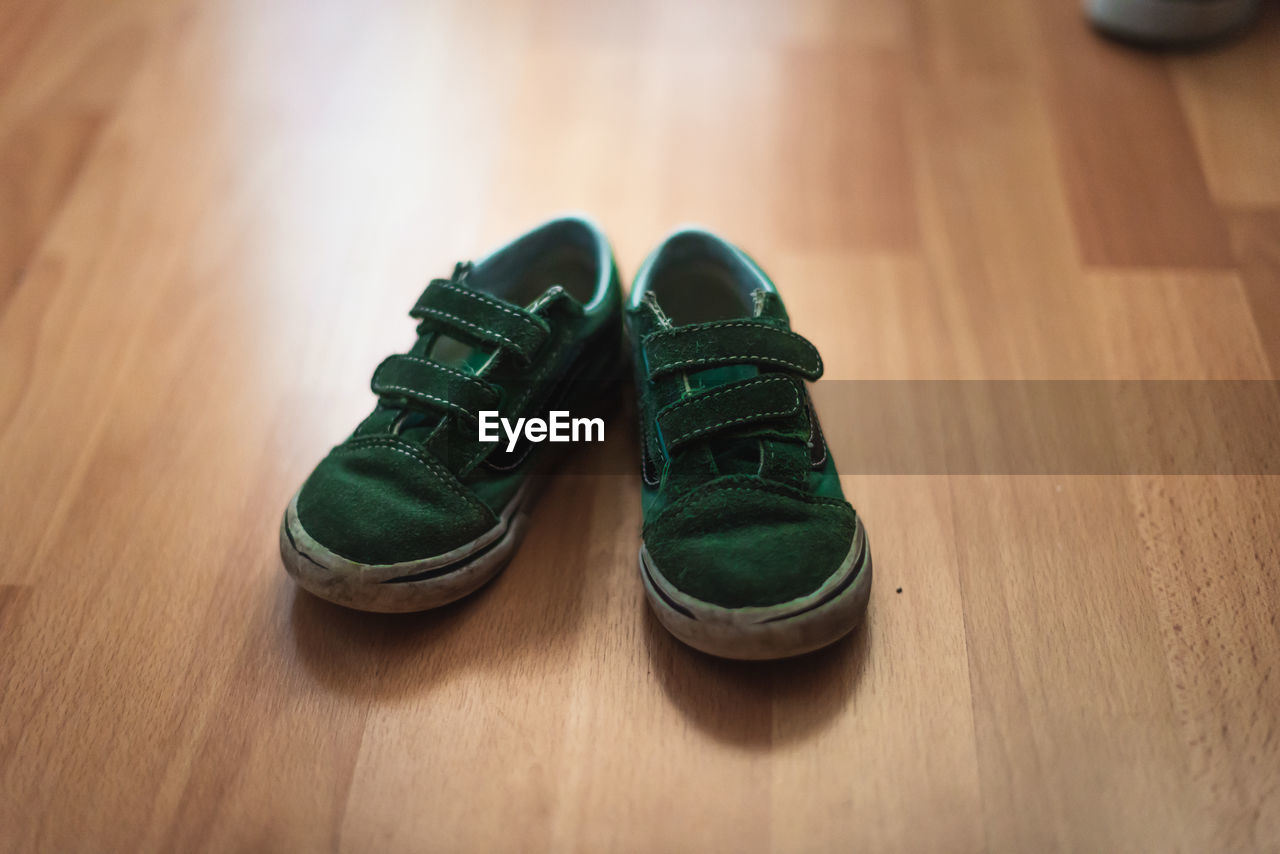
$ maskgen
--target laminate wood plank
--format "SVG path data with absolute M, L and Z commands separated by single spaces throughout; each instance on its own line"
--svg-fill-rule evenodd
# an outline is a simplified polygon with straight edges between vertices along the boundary
M 1261 531 L 1275 515 L 1276 478 L 1251 476 L 1247 471 L 1236 477 L 1136 477 L 1126 479 L 1165 653 L 1169 687 L 1186 756 L 1185 787 L 1189 848 L 1262 851 L 1275 846 L 1280 827 L 1280 793 L 1274 781 L 1278 695 L 1271 664 L 1280 641 L 1273 604 L 1280 592 L 1268 567 L 1275 563 L 1276 539 Z M 1247 311 L 1249 305 L 1240 282 L 1204 274 L 1139 278 L 1128 274 L 1095 277 L 1113 299 L 1140 300 L 1141 312 L 1128 310 L 1130 334 L 1107 336 L 1126 345 L 1108 351 L 1116 371 L 1158 378 L 1163 372 L 1192 380 L 1269 379 L 1273 374 Z M 1183 427 L 1186 442 L 1226 443 L 1220 438 L 1232 424 L 1202 417 Z M 1223 409 L 1221 419 L 1254 418 L 1252 412 Z
M 1274 60 L 1275 44 L 1280 35 L 1280 10 L 1272 4 L 1261 4 L 1259 20 L 1242 38 L 1216 50 L 1171 57 L 1169 61 L 1179 96 L 1192 131 L 1211 193 L 1219 203 L 1244 206 L 1280 206 L 1280 118 L 1273 106 L 1280 101 L 1280 72 Z
M 1164 649 L 1136 528 L 1122 479 L 1088 477 L 953 478 L 951 492 L 966 623 L 985 824 L 991 850 L 1113 850 L 1140 838 L 1143 846 L 1171 850 L 1195 848 L 1197 827 L 1187 814 L 1189 764 L 1164 668 Z
M 917 222 L 905 128 L 904 101 L 906 76 L 901 54 L 864 52 L 843 54 L 815 51 L 791 51 L 786 55 L 782 91 L 809 93 L 803 99 L 786 105 L 784 117 L 779 123 L 781 138 L 775 159 L 773 208 L 778 215 L 777 235 L 789 246 L 801 249 L 903 251 L 917 245 Z
M 512 847 L 511 827 L 518 827 L 520 843 L 538 847 L 660 848 L 683 844 L 725 851 L 748 847 L 767 830 L 768 816 L 753 809 L 766 800 L 768 759 L 758 753 L 769 742 L 770 700 L 769 684 L 736 677 L 730 665 L 686 657 L 663 632 L 654 633 L 640 602 L 629 538 L 601 536 L 606 531 L 634 531 L 637 509 L 630 475 L 555 479 L 534 513 L 544 519 L 500 581 L 468 613 L 468 627 L 416 662 L 410 683 L 426 687 L 408 701 L 418 712 L 408 717 L 389 706 L 379 709 L 371 720 L 344 830 L 349 847 L 372 835 L 398 847 L 429 836 L 447 847 Z M 728 797 L 705 801 L 706 823 L 670 822 L 695 791 L 698 769 L 710 763 L 730 768 L 738 783 Z M 690 724 L 667 693 L 697 691 L 706 701 L 696 708 L 712 732 L 746 740 L 753 748 L 742 752 Z M 416 793 L 421 805 L 408 816 L 398 804 L 376 797 L 389 785 Z M 636 818 L 626 829 L 586 817 L 624 812 Z M 423 762 L 421 726 L 440 734 L 430 742 L 434 762 Z M 637 753 L 636 741 L 659 729 L 667 738 Z M 456 708 L 473 724 L 447 736 Z M 505 822 L 475 822 L 475 815 L 505 815 Z M 465 804 L 452 795 L 458 786 L 472 794 Z M 616 779 L 617 786 L 591 785 L 603 779 Z M 570 511 L 577 522 L 563 523 Z M 442 765 L 456 770 L 440 775 Z
M 978 4 L 959 4 L 942 0 L 916 0 L 909 6 L 917 48 L 913 53 L 917 70 L 927 79 L 938 81 L 973 79 L 1010 80 L 1037 73 L 1043 64 L 1037 44 L 1036 21 L 1032 7 L 1017 0 L 992 0 Z
M 1099 341 L 1110 379 L 1171 380 L 1267 380 L 1273 378 L 1263 346 L 1253 327 L 1254 316 L 1241 277 L 1234 273 L 1143 271 L 1089 273 L 1085 286 L 1095 302 L 1095 336 Z
M 122 0 L 118 3 L 102 4 L 84 0 L 56 0 L 46 3 L 10 2 L 0 13 L 0 72 L 0 129 L 34 117 L 49 104 L 90 106 L 115 103 L 134 70 L 135 55 L 145 52 L 152 31 L 180 7 L 151 0 Z
M 772 253 L 766 260 L 768 272 L 786 293 L 787 307 L 792 319 L 792 328 L 813 342 L 824 355 L 824 381 L 836 386 L 846 380 L 910 380 L 967 378 L 959 371 L 956 330 L 937 299 L 938 288 L 921 259 L 915 255 L 807 252 Z M 856 349 L 842 346 L 847 339 L 860 342 Z M 827 394 L 822 385 L 814 387 L 816 394 Z
M 663 57 L 655 66 L 661 79 L 662 116 L 658 117 L 655 142 L 660 152 L 660 173 L 668 177 L 660 186 L 660 215 L 666 231 L 680 224 L 695 223 L 720 231 L 742 234 L 744 244 L 765 247 L 776 244 L 778 215 L 773 206 L 775 188 L 788 174 L 776 160 L 778 150 L 776 120 L 784 96 L 782 59 L 773 51 L 758 49 L 729 52 L 684 51 Z M 658 234 L 649 245 L 656 245 Z
M 1280 845 L 1280 790 L 1273 772 L 1280 760 L 1280 745 L 1276 738 L 1280 692 L 1274 664 L 1280 654 L 1280 638 L 1274 608 L 1280 589 L 1274 569 L 1278 557 L 1272 529 L 1279 510 L 1280 493 L 1275 477 L 1136 478 L 1129 484 L 1143 542 L 1143 561 L 1151 577 L 1180 733 L 1189 749 L 1188 781 L 1196 794 L 1193 816 L 1204 834 L 1202 846 L 1230 850 L 1268 850 Z
M 542 44 L 564 42 L 604 49 L 677 46 L 697 51 L 767 47 L 771 48 L 829 46 L 891 47 L 901 45 L 909 32 L 909 14 L 904 5 L 886 0 L 713 0 L 693 4 L 674 0 L 652 0 L 642 3 L 599 5 L 582 0 L 555 0 L 545 4 L 503 4 L 507 13 L 521 18 L 529 33 Z
M 144 14 L 100 23 L 101 16 L 90 13 L 79 24 L 90 36 L 52 62 L 48 47 L 62 43 L 71 28 L 66 4 L 33 5 L 9 10 L 11 19 L 2 28 L 12 39 L 0 47 L 0 90 L 9 95 L 0 99 L 0 171 L 6 178 L 0 204 L 0 314 L 20 283 L 38 245 L 47 233 L 104 129 L 127 94 L 145 48 Z
M 1057 2 L 1036 4 L 1042 28 L 1041 41 L 1049 70 L 1047 92 L 1062 173 L 1082 258 L 1092 265 L 1230 267 L 1232 260 L 1225 229 L 1215 207 L 1194 142 L 1166 64 L 1158 55 L 1134 50 L 1097 37 L 1081 21 L 1077 4 Z
M 714 0 L 694 4 L 673 0 L 655 2 L 654 26 L 649 35 L 650 43 L 682 44 L 699 49 L 722 47 L 768 46 L 778 48 L 894 48 L 903 46 L 910 32 L 910 10 L 903 4 L 885 0 Z
M 51 220 L 56 216 L 102 127 L 102 119 L 94 116 L 56 116 L 38 127 L 24 128 L 11 132 L 0 151 L 0 167 L 21 178 L 21 182 L 6 199 L 6 205 L 0 209 L 0 234 L 6 235 L 0 253 L 0 312 L 4 309 L 10 295 L 19 286 L 31 257 Z
M 8 645 L 16 634 L 15 628 L 20 622 L 20 615 L 31 595 L 32 588 L 28 586 L 8 585 L 0 585 L 0 641 L 4 641 Z M 10 656 L 0 662 L 0 680 L 7 684 L 12 674 L 10 669 L 15 662 Z
M 1280 376 L 1280 212 L 1249 212 L 1232 214 L 1228 219 L 1233 245 L 1239 261 L 1241 278 L 1252 312 L 1252 317 L 1260 343 L 1269 360 L 1272 377 Z
M 1079 291 L 1080 273 L 1067 203 L 1058 176 L 1050 126 L 1036 88 L 1019 82 L 990 82 L 985 79 L 923 84 L 913 92 L 912 133 L 915 143 L 915 178 L 922 221 L 923 248 L 938 303 L 952 331 L 960 378 L 1033 379 L 1105 377 L 1087 335 L 1092 319 Z
M 1159 667 L 1163 649 L 1154 619 L 1125 623 L 1124 637 L 1102 641 L 1092 630 L 1094 619 L 1112 626 L 1123 610 L 1151 608 L 1145 575 L 1134 565 L 1139 546 L 1125 494 L 1102 479 L 997 477 L 952 478 L 949 486 L 965 624 L 986 840 L 991 850 L 1106 849 L 1129 837 L 1152 816 L 1109 794 L 1121 790 L 1145 792 L 1140 801 L 1161 805 L 1154 845 L 1180 844 L 1185 830 L 1177 825 L 1179 742 L 1158 726 L 1145 737 L 1129 722 L 1138 717 L 1173 724 L 1173 711 Z M 975 342 L 973 371 L 991 378 L 1106 377 L 1082 276 L 1075 262 L 1067 207 L 1056 178 L 1051 134 L 1032 87 L 984 82 L 930 85 L 919 97 L 920 170 L 928 256 L 936 273 L 955 290 L 946 308 L 962 328 L 986 330 Z M 1113 755 L 1120 760 L 1101 768 L 1086 756 Z M 1053 540 L 1051 551 L 1028 547 L 1036 539 Z M 1048 643 L 1029 642 L 1040 626 Z M 1107 598 L 1094 595 L 1094 586 L 1111 591 Z
M 1191 761 L 1183 737 L 1170 731 L 1179 717 L 1161 666 L 1165 648 L 1146 571 L 1140 564 L 1143 543 L 1123 481 L 1083 477 L 987 478 L 951 478 L 951 501 L 966 628 L 987 842 L 992 850 L 1107 850 L 1141 834 L 1146 846 L 1176 848 L 1207 844 L 1206 822 L 1187 818 L 1202 793 L 1184 783 Z M 1081 275 L 1068 232 L 1072 220 L 1055 188 L 1052 134 L 1044 130 L 1033 88 L 967 83 L 927 87 L 918 121 L 925 141 L 920 162 L 926 246 L 932 269 L 958 290 L 951 316 L 988 320 L 991 334 L 978 346 L 976 369 L 998 376 L 1157 377 L 1163 372 L 1222 370 L 1221 376 L 1267 377 L 1255 336 L 1239 337 L 1250 316 L 1237 278 L 1196 276 L 1153 286 Z M 1022 551 L 1040 525 L 1053 549 Z M 1038 625 L 1053 642 L 1029 644 L 1024 631 Z M 1144 360 L 1147 335 L 1165 346 Z M 1083 757 L 1101 754 L 1117 758 L 1104 767 Z M 1117 792 L 1132 794 L 1149 805 L 1141 811 Z M 1104 642 L 1093 629 L 1098 623 L 1111 627 Z M 1019 334 L 1036 327 L 1046 332 L 1041 339 Z M 1039 214 L 1031 222 L 1013 212 L 1037 210 Z M 972 330 L 979 321 L 955 324 Z
M 857 639 L 859 663 L 843 676 L 803 664 L 787 674 L 788 715 L 775 703 L 771 849 L 833 850 L 856 838 L 871 851 L 921 850 L 980 851 L 987 849 L 987 829 L 981 820 L 983 793 L 979 784 L 971 678 L 957 560 L 952 502 L 945 477 L 847 476 L 841 479 L 846 493 L 875 535 L 876 586 L 866 635 Z M 846 690 L 838 714 L 802 739 L 792 715 L 817 716 L 813 704 Z M 902 780 L 903 786 L 883 786 L 888 779 Z
M 970 380 L 1223 381 L 1273 379 L 1280 351 L 1276 222 L 1267 149 L 1280 55 L 1261 49 L 1276 20 L 1220 52 L 1175 57 L 1135 54 L 1090 35 L 1073 5 L 809 0 L 411 3 L 0 1 L 0 765 L 0 851 L 401 850 L 566 851 L 1273 850 L 1280 842 L 1277 740 L 1277 488 L 1269 476 L 914 474 L 876 468 L 875 429 L 909 432 L 929 472 L 1015 453 L 1000 443 L 965 461 L 954 456 L 966 428 L 996 417 L 981 395 L 959 396 L 965 412 L 869 413 L 854 381 Z M 414 336 L 407 310 L 425 282 L 560 210 L 586 208 L 614 239 L 625 277 L 677 222 L 700 221 L 745 247 L 777 280 L 796 329 L 820 346 L 828 372 L 815 393 L 832 446 L 851 449 L 841 483 L 869 527 L 877 577 L 866 626 L 847 641 L 799 661 L 760 665 L 719 661 L 680 646 L 648 611 L 635 565 L 641 524 L 632 407 L 607 416 L 610 440 L 547 481 L 526 541 L 506 572 L 472 599 L 429 614 L 393 617 L 346 612 L 296 590 L 278 565 L 278 515 L 314 463 L 370 409 L 370 370 Z M 1236 436 L 1222 412 L 1163 430 L 1207 448 Z M 1049 460 L 1072 440 L 1051 425 L 1017 452 Z
M 661 204 L 668 190 L 650 177 L 662 168 L 664 153 L 660 141 L 664 76 L 654 71 L 654 54 L 638 49 L 583 46 L 572 51 L 546 50 L 527 52 L 512 92 L 510 111 L 504 116 L 502 132 L 522 144 L 503 148 L 496 160 L 492 195 L 495 208 L 503 211 L 490 236 L 495 243 L 504 241 L 554 212 L 568 210 L 586 211 L 597 217 L 630 272 L 671 224 L 661 216 Z M 549 103 L 543 95 L 550 90 L 561 93 Z

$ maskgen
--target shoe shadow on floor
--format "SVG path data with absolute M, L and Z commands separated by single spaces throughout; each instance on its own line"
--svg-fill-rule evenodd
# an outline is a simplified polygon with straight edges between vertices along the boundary
M 458 602 L 426 612 L 405 614 L 365 613 L 332 604 L 294 588 L 288 620 L 297 659 L 319 684 L 338 694 L 382 699 L 424 694 L 462 669 L 503 669 L 515 667 L 552 667 L 570 657 L 583 623 L 585 583 L 598 557 L 600 531 L 617 531 L 617 520 L 639 513 L 618 503 L 617 474 L 591 478 L 546 475 L 524 540 L 510 564 L 491 583 Z M 624 410 L 613 416 L 624 428 L 612 431 L 617 438 L 575 453 L 574 465 L 591 474 L 618 472 L 633 467 L 634 445 L 629 426 L 632 415 Z
M 814 736 L 835 720 L 848 706 L 860 680 L 871 646 L 872 606 L 862 626 L 833 645 L 797 658 L 756 662 L 719 659 L 688 647 L 671 636 L 646 606 L 644 638 L 655 678 L 670 701 L 697 727 L 718 740 L 761 751 Z
M 450 640 L 476 618 L 471 612 L 482 606 L 491 588 L 501 583 L 501 577 L 469 598 L 425 613 L 385 614 L 362 612 L 335 605 L 295 587 L 289 616 L 296 657 L 319 683 L 338 694 L 387 698 L 422 692 L 429 681 L 441 677 L 449 668 L 464 663 L 458 659 L 471 657 Z
M 516 667 L 526 656 L 555 661 L 557 647 L 568 647 L 578 630 L 583 608 L 580 575 L 588 560 L 588 544 L 573 543 L 571 530 L 555 522 L 572 497 L 569 479 L 550 478 L 532 516 L 527 537 L 510 564 L 492 582 L 466 598 L 431 611 L 403 614 L 366 613 L 335 605 L 295 588 L 289 616 L 293 644 L 298 661 L 322 686 L 343 695 L 384 699 L 425 693 L 463 669 Z

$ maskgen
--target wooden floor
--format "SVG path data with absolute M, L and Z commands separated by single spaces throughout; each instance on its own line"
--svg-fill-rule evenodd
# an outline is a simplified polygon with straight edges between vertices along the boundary
M 844 487 L 871 531 L 877 577 L 865 630 L 824 654 L 764 667 L 716 661 L 679 647 L 648 614 L 636 570 L 640 482 L 634 473 L 557 478 L 536 510 L 529 539 L 503 577 L 472 600 L 433 614 L 393 618 L 345 612 L 295 591 L 277 557 L 278 514 L 307 471 L 371 407 L 370 370 L 413 337 L 407 312 L 424 282 L 560 210 L 590 210 L 612 235 L 626 274 L 675 223 L 698 220 L 748 248 L 779 281 L 797 329 L 821 347 L 829 379 L 1272 379 L 1280 368 L 1280 10 L 1273 5 L 1247 38 L 1218 51 L 1161 57 L 1102 42 L 1083 26 L 1074 0 L 411 1 L 0 0 L 0 848 L 16 851 L 1183 851 L 1280 851 L 1280 478 L 1241 475 L 844 475 Z

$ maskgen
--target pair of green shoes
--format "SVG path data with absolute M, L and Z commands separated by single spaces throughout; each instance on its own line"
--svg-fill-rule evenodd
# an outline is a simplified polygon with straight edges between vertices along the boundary
M 286 509 L 279 538 L 285 568 L 303 588 L 329 601 L 366 611 L 395 612 L 431 609 L 470 594 L 498 574 L 515 553 L 528 523 L 534 485 L 556 451 L 534 436 L 483 431 L 480 426 L 591 406 L 633 365 L 640 420 L 643 526 L 638 568 L 647 597 L 663 625 L 685 643 L 714 655 L 746 659 L 780 658 L 817 649 L 842 637 L 862 620 L 870 592 L 872 562 L 863 524 L 844 496 L 804 381 L 819 379 L 823 366 L 817 348 L 791 330 L 777 288 L 747 254 L 704 230 L 685 229 L 672 234 L 642 263 L 625 306 L 613 252 L 598 226 L 578 216 L 548 222 L 474 263 L 458 264 L 450 278 L 431 281 L 410 313 L 419 323 L 417 340 L 407 353 L 389 356 L 373 373 L 377 407 L 309 476 Z

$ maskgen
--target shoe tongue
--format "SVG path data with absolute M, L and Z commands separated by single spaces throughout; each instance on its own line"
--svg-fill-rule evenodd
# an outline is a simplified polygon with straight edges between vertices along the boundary
M 761 321 L 767 324 L 789 328 L 789 318 L 777 293 L 757 288 L 751 295 L 751 306 L 748 312 L 745 306 L 741 317 L 723 316 L 715 319 L 720 320 L 748 319 Z M 644 296 L 644 302 L 652 311 L 661 327 L 672 328 L 693 324 L 699 322 L 675 323 L 664 310 L 656 294 L 650 290 Z

